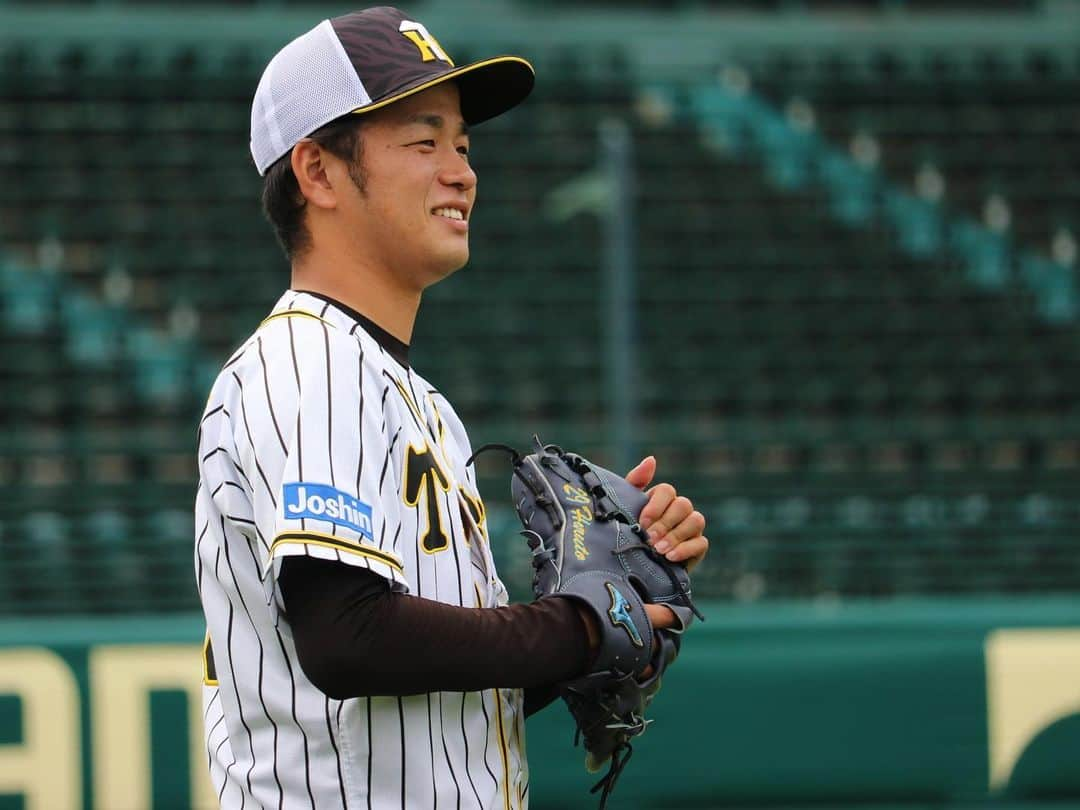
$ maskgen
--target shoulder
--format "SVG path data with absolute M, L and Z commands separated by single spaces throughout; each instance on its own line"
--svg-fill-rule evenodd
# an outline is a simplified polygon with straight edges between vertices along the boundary
M 344 378 L 361 377 L 367 382 L 382 378 L 386 360 L 376 344 L 361 330 L 351 331 L 311 313 L 286 311 L 272 315 L 262 323 L 249 340 L 243 362 L 249 371 L 254 370 L 273 379 L 291 379 L 295 382 L 309 378 L 331 376 Z

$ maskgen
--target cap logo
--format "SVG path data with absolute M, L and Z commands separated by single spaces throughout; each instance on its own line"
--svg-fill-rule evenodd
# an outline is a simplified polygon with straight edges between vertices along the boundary
M 454 67 L 454 63 L 433 35 L 431 35 L 423 24 L 415 21 L 404 20 L 400 23 L 399 31 L 417 47 L 420 53 L 422 61 L 427 62 L 438 60 L 445 62 Z

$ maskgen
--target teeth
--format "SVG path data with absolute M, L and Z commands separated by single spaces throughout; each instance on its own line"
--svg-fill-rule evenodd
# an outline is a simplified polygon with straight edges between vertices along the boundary
M 446 208 L 435 209 L 434 213 L 439 216 L 450 218 L 450 219 L 463 220 L 464 217 L 461 211 L 455 208 L 444 207 Z

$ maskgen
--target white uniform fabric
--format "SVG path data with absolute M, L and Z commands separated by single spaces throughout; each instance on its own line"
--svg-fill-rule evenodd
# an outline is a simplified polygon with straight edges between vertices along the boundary
M 522 692 L 508 689 L 333 701 L 309 682 L 300 668 L 289 625 L 281 612 L 277 576 L 283 556 L 310 555 L 368 569 L 388 579 L 395 590 L 455 605 L 492 608 L 508 601 L 487 546 L 483 507 L 472 470 L 464 465 L 471 451 L 464 428 L 446 399 L 411 369 L 400 364 L 351 316 L 314 295 L 287 291 L 269 317 L 226 364 L 213 387 L 199 431 L 199 486 L 196 502 L 196 562 L 198 585 L 208 627 L 208 667 L 204 697 L 209 768 L 222 808 L 476 808 L 509 810 L 528 807 Z

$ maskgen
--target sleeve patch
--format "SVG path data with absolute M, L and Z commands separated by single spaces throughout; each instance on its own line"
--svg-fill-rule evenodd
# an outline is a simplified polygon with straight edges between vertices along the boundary
M 370 541 L 373 540 L 372 521 L 373 511 L 370 505 L 349 494 L 325 484 L 306 482 L 295 482 L 283 484 L 283 501 L 284 517 L 289 520 L 297 520 L 303 518 L 312 518 L 325 521 L 351 529 Z

